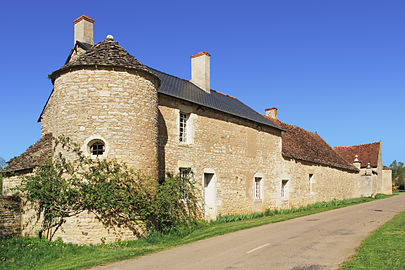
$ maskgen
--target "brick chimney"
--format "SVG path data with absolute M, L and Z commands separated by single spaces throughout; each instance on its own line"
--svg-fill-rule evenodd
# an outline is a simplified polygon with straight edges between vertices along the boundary
M 95 20 L 85 15 L 82 15 L 75 20 L 73 21 L 74 25 L 74 44 L 76 44 L 76 41 L 92 45 L 94 45 L 93 34 L 93 24 Z
M 265 112 L 266 116 L 267 116 L 273 119 L 277 120 L 277 110 L 279 110 L 275 107 L 267 109 L 265 109 Z
M 191 56 L 191 79 L 190 81 L 201 88 L 208 93 L 210 93 L 210 56 L 211 56 L 208 52 L 204 51 L 200 52 Z

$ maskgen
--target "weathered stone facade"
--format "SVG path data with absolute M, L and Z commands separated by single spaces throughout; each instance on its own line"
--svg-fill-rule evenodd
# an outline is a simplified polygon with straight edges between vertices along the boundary
M 41 122 L 41 130 L 42 136 L 49 133 L 56 137 L 62 134 L 71 138 L 82 146 L 83 153 L 89 153 L 89 145 L 91 141 L 99 139 L 105 142 L 105 158 L 114 159 L 127 163 L 131 166 L 140 170 L 144 173 L 153 177 L 157 177 L 157 94 L 156 85 L 150 80 L 138 73 L 123 71 L 96 69 L 81 69 L 61 75 L 54 81 L 54 90 L 43 112 Z
M 298 161 L 291 159 L 286 159 L 282 176 L 282 180 L 288 180 L 288 195 L 284 199 L 278 194 L 283 207 L 297 207 L 321 201 L 329 201 L 335 199 L 340 200 L 349 198 L 360 197 L 359 188 L 359 178 L 358 173 L 351 171 L 347 171 L 343 170 L 306 162 Z M 281 182 L 280 180 L 279 186 L 281 186 Z
M 382 170 L 382 186 L 381 193 L 386 194 L 392 194 L 392 170 L 389 168 Z
M 6 238 L 15 236 L 19 236 L 21 233 L 21 202 L 19 198 L 14 196 L 4 196 L 0 195 L 0 238 Z
M 272 195 L 275 191 L 275 185 L 280 175 L 283 162 L 281 154 L 281 131 L 264 126 L 260 128 L 254 123 L 176 99 L 163 95 L 159 95 L 159 109 L 160 113 L 159 124 L 159 153 L 160 161 L 165 163 L 163 167 L 170 172 L 178 172 L 179 168 L 186 167 L 191 168 L 198 183 L 203 186 L 203 174 L 208 171 L 215 173 L 216 181 L 217 214 L 245 213 L 265 210 L 263 209 L 274 207 L 274 199 Z M 179 112 L 184 112 L 190 114 L 189 125 L 189 133 L 190 143 L 184 144 L 179 142 Z M 253 196 L 254 175 L 261 175 L 263 187 L 261 200 L 255 200 Z

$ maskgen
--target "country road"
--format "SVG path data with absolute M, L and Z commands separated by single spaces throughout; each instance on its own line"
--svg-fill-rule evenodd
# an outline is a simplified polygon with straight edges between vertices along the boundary
M 405 194 L 388 198 L 298 218 L 278 223 L 266 225 L 200 241 L 168 250 L 138 258 L 124 261 L 94 268 L 95 269 L 118 269 L 122 270 L 133 269 L 174 269 L 178 270 L 185 269 L 292 269 L 296 270 L 301 269 L 309 270 L 322 269 L 337 269 L 340 264 L 355 253 L 355 250 L 367 236 L 371 232 L 379 227 L 398 213 L 405 210 Z

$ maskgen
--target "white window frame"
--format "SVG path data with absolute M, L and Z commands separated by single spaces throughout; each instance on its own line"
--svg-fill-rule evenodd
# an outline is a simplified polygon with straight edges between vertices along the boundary
M 185 113 L 181 111 L 179 113 L 179 124 L 178 129 L 179 139 L 179 143 L 184 144 L 188 144 L 189 142 L 189 121 L 190 115 L 189 113 Z
M 81 150 L 84 154 L 92 159 L 103 159 L 107 158 L 110 148 L 108 141 L 103 138 L 102 136 L 98 135 L 93 135 L 89 137 L 88 137 L 85 141 L 81 147 Z M 104 145 L 104 151 L 102 155 L 98 155 L 98 156 L 92 154 L 91 149 L 91 145 L 97 141 L 103 143 Z
M 283 179 L 281 182 L 281 198 L 284 199 L 288 199 L 288 188 L 289 180 L 287 179 Z
M 315 182 L 314 174 L 310 173 L 312 174 L 309 174 L 309 192 L 310 194 L 314 194 L 315 192 L 314 193 L 314 188 L 313 186 Z
M 184 179 L 190 180 L 192 176 L 192 171 L 190 167 L 180 167 L 179 170 L 179 175 L 181 180 L 184 181 L 186 180 Z M 188 199 L 188 190 L 186 189 L 182 190 L 181 189 L 182 195 L 182 200 L 187 201 Z
M 254 199 L 257 200 L 262 200 L 262 195 L 263 177 L 259 176 L 255 176 L 254 179 L 253 183 L 254 185 L 253 192 L 254 190 Z

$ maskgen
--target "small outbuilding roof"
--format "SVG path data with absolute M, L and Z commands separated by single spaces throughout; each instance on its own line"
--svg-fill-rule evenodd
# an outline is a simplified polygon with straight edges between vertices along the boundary
M 345 170 L 354 172 L 358 172 L 358 169 L 349 163 L 336 153 L 317 133 L 310 132 L 299 127 L 285 123 L 267 116 L 264 116 L 275 123 L 285 131 L 282 134 L 282 153 L 283 157 L 304 161 Z
M 340 146 L 334 147 L 334 150 L 348 162 L 353 163 L 356 155 L 358 156 L 358 159 L 361 163 L 361 168 L 365 168 L 370 162 L 370 166 L 374 168 L 378 166 L 378 158 L 381 146 L 380 142 L 375 142 L 373 143 L 365 144 L 349 146 Z
M 45 161 L 51 158 L 52 154 L 53 143 L 52 134 L 46 134 L 39 140 L 34 144 L 27 149 L 24 153 L 19 156 L 12 158 L 8 163 L 8 164 L 4 170 L 4 172 L 15 172 L 34 168 L 35 167 L 43 165 Z

